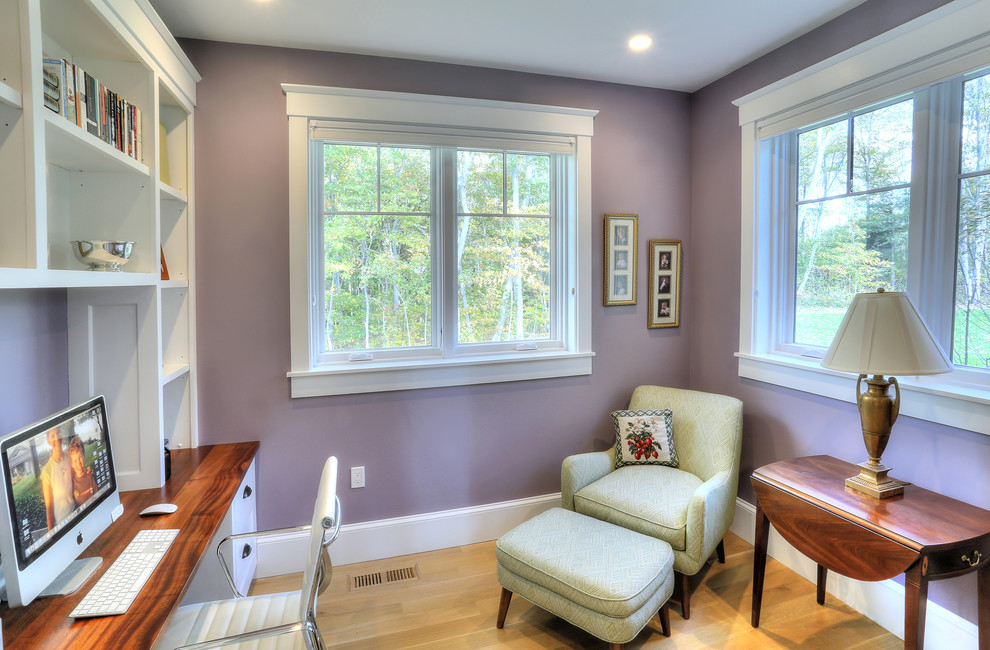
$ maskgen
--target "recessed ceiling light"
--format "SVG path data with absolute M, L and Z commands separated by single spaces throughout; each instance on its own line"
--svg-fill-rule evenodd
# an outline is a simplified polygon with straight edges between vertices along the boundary
M 642 51 L 651 47 L 652 43 L 652 38 L 649 36 L 644 34 L 640 34 L 629 39 L 628 44 L 629 48 L 635 51 Z

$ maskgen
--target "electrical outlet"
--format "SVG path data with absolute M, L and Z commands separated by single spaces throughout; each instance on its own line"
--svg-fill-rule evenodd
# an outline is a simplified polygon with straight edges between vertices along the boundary
M 354 467 L 350 468 L 351 478 L 350 488 L 361 488 L 365 487 L 365 469 L 364 465 L 359 467 Z

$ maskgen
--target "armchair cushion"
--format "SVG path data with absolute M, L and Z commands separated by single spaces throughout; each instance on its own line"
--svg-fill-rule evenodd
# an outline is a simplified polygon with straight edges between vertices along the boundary
M 619 410 L 611 413 L 616 436 L 615 451 L 615 467 L 644 464 L 677 467 L 678 461 L 673 442 L 672 412 L 669 408 L 660 410 Z
M 621 467 L 576 492 L 573 497 L 574 509 L 578 512 L 667 542 L 675 550 L 682 551 L 686 548 L 688 512 L 692 497 L 702 483 L 701 478 L 673 467 L 652 465 Z

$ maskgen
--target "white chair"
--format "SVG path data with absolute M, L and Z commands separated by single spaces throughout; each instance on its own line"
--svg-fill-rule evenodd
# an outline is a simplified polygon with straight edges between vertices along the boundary
M 230 646 L 242 648 L 280 650 L 305 648 L 309 650 L 325 649 L 315 618 L 317 597 L 330 583 L 332 567 L 327 550 L 338 534 L 340 525 L 340 505 L 336 495 L 337 458 L 329 457 L 324 466 L 311 525 L 235 535 L 225 538 L 216 551 L 236 598 L 189 605 L 178 608 L 158 646 L 160 650 L 180 648 L 191 650 Z M 238 592 L 219 548 L 232 539 L 296 532 L 309 529 L 308 557 L 300 591 L 247 597 Z

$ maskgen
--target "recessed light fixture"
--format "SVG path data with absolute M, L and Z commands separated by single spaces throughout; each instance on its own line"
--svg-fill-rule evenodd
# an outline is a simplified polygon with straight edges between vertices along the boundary
M 652 39 L 650 36 L 643 34 L 638 34 L 629 39 L 628 44 L 629 48 L 635 51 L 643 51 L 651 47 L 652 43 Z

